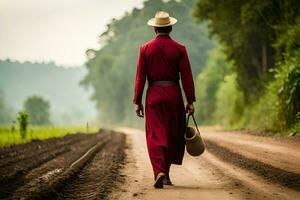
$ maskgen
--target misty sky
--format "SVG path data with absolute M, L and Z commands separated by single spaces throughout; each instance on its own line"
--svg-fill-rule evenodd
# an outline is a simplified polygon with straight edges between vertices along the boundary
M 28 61 L 53 61 L 60 65 L 71 66 L 77 66 L 82 65 L 85 61 L 85 50 L 88 48 L 99 48 L 97 41 L 98 35 L 105 30 L 107 24 L 113 16 L 119 18 L 127 11 L 131 11 L 133 7 L 141 7 L 143 0 L 0 0 L 0 59 L 12 58 L 12 60 Z

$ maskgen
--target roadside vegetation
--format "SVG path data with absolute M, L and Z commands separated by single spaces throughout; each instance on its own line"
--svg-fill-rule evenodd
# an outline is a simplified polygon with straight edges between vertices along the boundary
M 194 15 L 199 21 L 208 23 L 209 33 L 217 40 L 221 47 L 211 52 L 203 72 L 197 77 L 197 91 L 198 99 L 197 106 L 200 112 L 198 117 L 202 123 L 215 124 L 220 124 L 228 128 L 277 132 L 294 135 L 300 132 L 300 38 L 300 20 L 299 16 L 300 8 L 298 1 L 291 0 L 261 1 L 257 0 L 249 1 L 227 0 L 221 4 L 214 0 L 198 0 L 194 13 Z

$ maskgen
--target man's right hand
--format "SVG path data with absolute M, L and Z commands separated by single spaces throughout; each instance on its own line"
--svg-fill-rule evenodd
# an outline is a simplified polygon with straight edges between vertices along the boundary
M 186 106 L 186 113 L 191 114 L 193 114 L 195 111 L 194 104 L 192 103 L 188 103 Z

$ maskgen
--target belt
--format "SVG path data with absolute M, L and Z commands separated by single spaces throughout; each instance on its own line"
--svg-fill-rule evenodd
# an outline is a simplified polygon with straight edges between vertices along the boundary
M 150 86 L 155 85 L 169 86 L 170 85 L 178 85 L 179 84 L 178 81 L 150 81 L 149 84 Z

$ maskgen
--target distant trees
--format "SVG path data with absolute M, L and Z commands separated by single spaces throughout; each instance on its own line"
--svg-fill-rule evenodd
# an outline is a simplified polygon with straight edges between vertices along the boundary
M 9 123 L 12 119 L 12 111 L 10 107 L 6 104 L 4 96 L 4 94 L 0 89 L 0 124 L 5 124 Z
M 45 125 L 50 123 L 50 106 L 49 102 L 38 96 L 31 96 L 26 99 L 24 103 L 22 112 L 18 112 L 18 118 L 17 116 L 19 123 L 21 118 L 23 122 L 26 119 L 30 124 L 37 125 Z M 11 124 L 14 119 L 17 119 L 14 117 L 14 113 L 12 110 L 7 104 L 4 97 L 4 93 L 0 91 L 0 124 Z
M 51 103 L 51 123 L 58 124 L 76 124 L 95 116 L 95 111 L 94 104 L 89 100 L 90 92 L 79 86 L 79 83 L 86 74 L 86 70 L 84 66 L 80 67 L 73 67 L 65 68 L 48 62 L 43 64 L 44 63 L 23 62 L 4 60 L 0 60 L 0 89 L 5 95 L 4 101 L 11 114 L 10 120 L 6 120 L 5 124 L 11 124 L 12 120 L 16 120 L 17 111 L 21 110 L 26 97 L 33 95 L 38 94 Z M 69 116 L 67 120 L 65 114 Z M 4 116 L 8 116 L 6 113 Z M 2 113 L 2 108 L 0 111 Z
M 37 96 L 30 96 L 32 97 L 28 97 L 24 103 L 24 111 L 28 113 L 29 115 L 29 120 L 30 124 L 39 125 L 45 125 L 50 123 L 50 106 L 49 102 L 45 100 L 41 97 Z
M 5 109 L 6 109 L 4 103 L 3 97 L 0 92 L 0 123 L 2 123 L 6 121 L 6 119 L 5 121 L 6 117 L 5 114 L 6 116 Z

